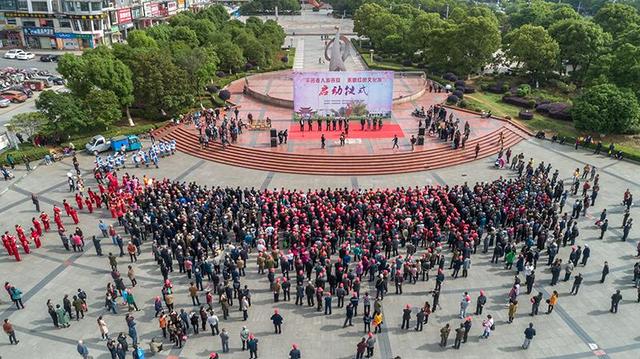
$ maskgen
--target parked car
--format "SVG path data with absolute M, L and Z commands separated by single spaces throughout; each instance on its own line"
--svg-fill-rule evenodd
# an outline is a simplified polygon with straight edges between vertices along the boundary
M 21 53 L 24 53 L 24 50 L 18 49 L 12 49 L 4 53 L 4 58 L 12 59 L 16 59 L 17 55 Z
M 43 62 L 56 62 L 59 60 L 59 56 L 58 55 L 54 55 L 48 54 L 40 57 L 40 61 Z
M 11 102 L 11 101 L 3 97 L 0 97 L 0 107 L 5 108 L 9 106 Z
M 28 98 L 25 94 L 19 91 L 5 91 L 1 93 L 0 92 L 0 96 L 9 100 L 12 102 L 16 103 L 20 103 L 25 102 Z
M 61 86 L 66 84 L 66 82 L 62 77 L 58 76 L 50 76 L 48 79 L 50 83 L 54 83 L 52 84 L 57 85 Z
M 36 56 L 32 53 L 28 52 L 21 52 L 16 55 L 16 59 L 23 60 L 29 60 L 34 58 Z

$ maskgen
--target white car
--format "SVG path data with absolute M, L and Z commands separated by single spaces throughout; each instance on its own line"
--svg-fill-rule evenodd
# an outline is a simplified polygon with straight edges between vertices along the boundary
M 4 108 L 8 107 L 11 103 L 11 101 L 10 100 L 3 97 L 0 97 L 0 108 Z
M 16 59 L 21 60 L 29 60 L 34 58 L 36 56 L 32 53 L 28 52 L 21 52 L 16 55 Z
M 18 54 L 25 53 L 24 50 L 18 49 L 13 49 L 8 51 L 4 54 L 4 58 L 11 59 L 16 59 L 18 55 Z

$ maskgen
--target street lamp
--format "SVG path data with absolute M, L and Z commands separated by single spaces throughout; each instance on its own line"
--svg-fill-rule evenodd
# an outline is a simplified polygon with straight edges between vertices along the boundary
M 373 59 L 374 49 L 370 49 L 369 52 L 370 50 L 370 62 L 373 63 L 374 61 Z

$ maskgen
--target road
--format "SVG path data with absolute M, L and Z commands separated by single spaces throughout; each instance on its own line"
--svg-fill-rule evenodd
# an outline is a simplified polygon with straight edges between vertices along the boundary
M 46 70 L 54 74 L 57 74 L 57 62 L 43 62 L 39 61 L 39 56 L 35 56 L 37 57 L 31 60 L 25 60 L 5 59 L 4 57 L 0 57 L 0 68 L 10 67 L 23 69 L 32 68 L 37 68 L 42 70 Z M 4 51 L 0 54 L 4 55 Z

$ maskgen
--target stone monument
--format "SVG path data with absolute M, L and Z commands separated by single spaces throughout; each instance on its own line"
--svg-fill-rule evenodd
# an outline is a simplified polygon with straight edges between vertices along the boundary
M 336 26 L 336 33 L 334 38 L 329 41 L 325 47 L 325 54 L 324 52 L 325 59 L 329 61 L 329 71 L 346 71 L 345 61 L 349 56 L 349 51 L 350 47 L 349 40 L 346 36 L 340 34 L 340 30 L 338 26 Z

